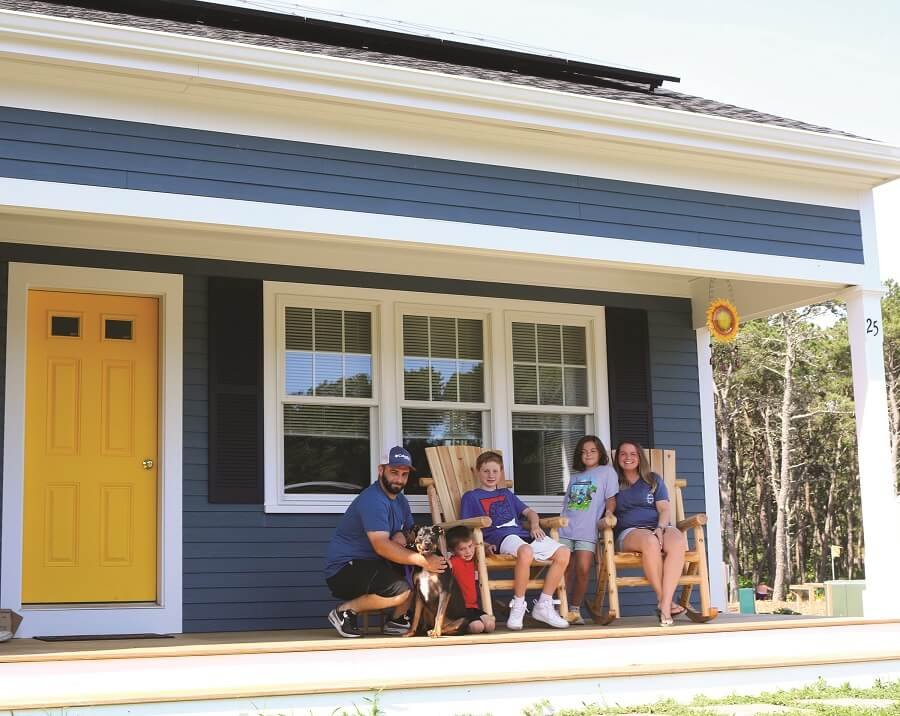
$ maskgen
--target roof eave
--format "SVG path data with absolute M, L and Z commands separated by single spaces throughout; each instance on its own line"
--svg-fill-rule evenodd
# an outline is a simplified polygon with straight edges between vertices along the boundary
M 252 86 L 278 93 L 320 97 L 363 105 L 389 106 L 399 110 L 466 118 L 470 121 L 505 123 L 559 133 L 697 153 L 738 161 L 764 162 L 834 173 L 837 184 L 844 178 L 871 188 L 900 177 L 900 148 L 879 142 L 620 101 L 390 65 L 72 19 L 0 10 L 0 55 L 100 67 L 119 72 L 125 70 L 173 77 L 192 83 Z

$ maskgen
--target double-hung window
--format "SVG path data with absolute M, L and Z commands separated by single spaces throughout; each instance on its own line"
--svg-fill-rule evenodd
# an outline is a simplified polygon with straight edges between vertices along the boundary
M 513 469 L 516 492 L 525 495 L 561 495 L 567 487 L 574 445 L 580 437 L 591 431 L 593 426 L 591 400 L 589 323 L 513 316 L 509 322 L 510 340 L 509 368 L 512 388 L 511 414 Z
M 269 282 L 264 291 L 266 351 L 266 510 L 273 512 L 342 512 L 376 477 L 380 455 L 397 443 L 409 450 L 416 468 L 404 489 L 415 511 L 429 509 L 418 479 L 430 473 L 425 448 L 442 445 L 475 445 L 502 450 L 507 477 L 525 501 L 541 511 L 554 511 L 568 482 L 574 445 L 584 433 L 608 434 L 603 308 L 478 296 L 442 295 L 357 287 L 333 287 Z
M 373 354 L 375 323 L 375 311 L 371 306 L 311 300 L 307 301 L 292 299 L 280 301 L 280 421 L 283 495 L 289 500 L 294 496 L 314 494 L 354 494 L 369 484 L 374 449 L 373 428 L 376 422 L 375 377 Z
M 489 419 L 486 386 L 485 353 L 485 319 L 481 316 L 441 314 L 412 307 L 405 310 L 400 308 L 400 327 L 402 335 L 402 374 L 401 429 L 403 445 L 411 454 L 415 465 L 427 468 L 425 448 L 440 445 L 484 445 Z M 423 494 L 416 480 L 411 480 L 406 489 L 407 494 Z

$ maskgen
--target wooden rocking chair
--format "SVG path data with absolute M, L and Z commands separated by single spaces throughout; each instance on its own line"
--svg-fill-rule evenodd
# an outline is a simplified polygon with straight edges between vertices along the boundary
M 674 526 L 684 533 L 692 530 L 694 545 L 686 551 L 684 572 L 677 584 L 682 587 L 680 604 L 692 620 L 699 623 L 707 622 L 718 616 L 718 610 L 710 605 L 710 593 L 704 531 L 707 515 L 700 513 L 685 519 L 681 489 L 687 485 L 685 480 L 676 478 L 674 450 L 653 449 L 646 452 L 652 471 L 663 477 L 670 497 L 670 514 L 674 521 Z M 616 519 L 613 515 L 601 519 L 598 524 L 601 534 L 597 542 L 596 560 L 597 570 L 597 592 L 594 602 L 589 607 L 595 622 L 606 625 L 621 615 L 618 594 L 619 587 L 649 586 L 645 576 L 619 576 L 618 570 L 624 568 L 641 568 L 641 554 L 636 552 L 616 552 L 613 534 Z M 694 610 L 689 602 L 694 586 L 700 587 L 700 612 Z M 603 614 L 603 604 L 608 593 L 609 604 L 607 611 Z
M 475 558 L 478 575 L 482 607 L 488 614 L 494 615 L 491 589 L 513 589 L 513 579 L 489 579 L 489 571 L 511 570 L 515 563 L 515 557 L 510 555 L 488 555 L 485 548 L 482 529 L 491 525 L 490 517 L 485 516 L 467 519 L 459 519 L 460 500 L 464 493 L 478 486 L 475 471 L 476 459 L 486 449 L 476 446 L 438 446 L 425 449 L 432 477 L 420 478 L 419 483 L 427 491 L 433 522 L 446 530 L 456 526 L 467 526 L 473 529 L 476 552 Z M 540 519 L 540 526 L 554 539 L 558 539 L 558 529 L 568 524 L 567 518 L 554 517 Z M 560 604 L 560 612 L 564 617 L 568 610 L 564 578 L 556 591 Z M 533 569 L 531 577 L 527 585 L 528 589 L 540 588 L 544 585 L 539 572 L 535 574 Z M 533 560 L 533 566 L 542 569 L 550 565 L 549 561 Z M 509 483 L 505 481 L 499 487 L 510 487 Z

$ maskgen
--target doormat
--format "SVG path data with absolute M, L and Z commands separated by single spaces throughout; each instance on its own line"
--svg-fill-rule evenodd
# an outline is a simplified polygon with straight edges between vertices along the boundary
M 170 639 L 175 637 L 169 634 L 143 633 L 136 633 L 134 634 L 119 634 L 85 635 L 53 636 L 38 636 L 32 637 L 36 640 L 48 642 L 79 641 L 104 640 L 148 639 Z

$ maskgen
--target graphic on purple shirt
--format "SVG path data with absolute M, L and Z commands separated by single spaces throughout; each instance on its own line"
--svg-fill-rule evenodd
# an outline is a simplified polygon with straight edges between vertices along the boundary
M 477 488 L 464 494 L 461 499 L 460 514 L 462 519 L 487 515 L 491 520 L 493 525 L 483 530 L 484 539 L 499 548 L 500 544 L 507 536 L 516 535 L 528 542 L 532 541 L 530 532 L 518 524 L 518 520 L 528 507 L 513 492 L 506 488 L 487 490 Z

